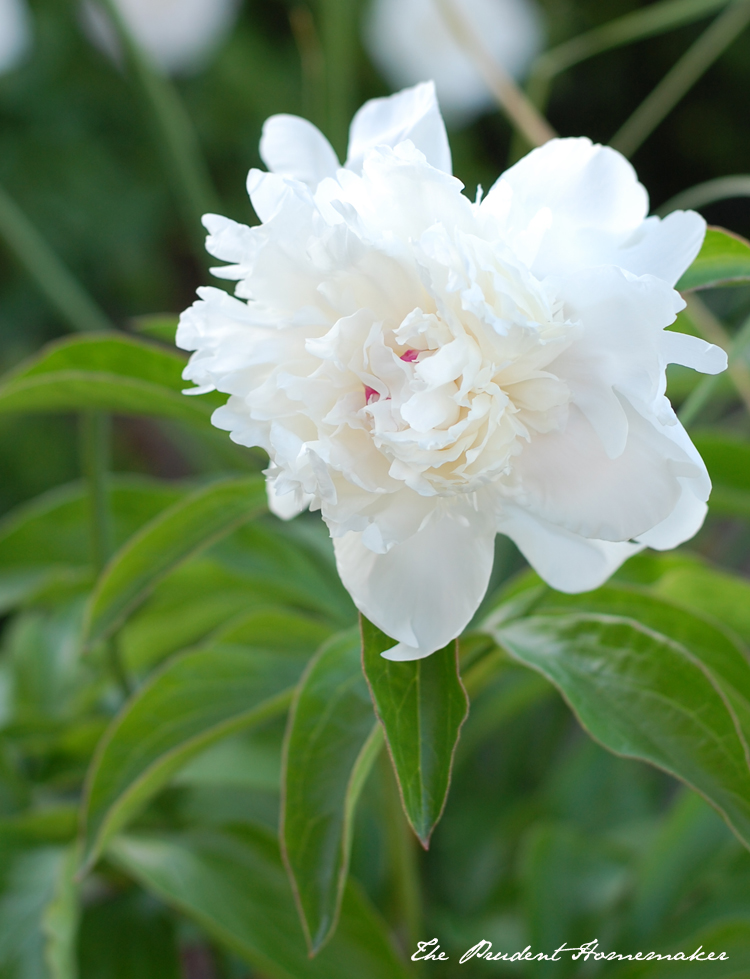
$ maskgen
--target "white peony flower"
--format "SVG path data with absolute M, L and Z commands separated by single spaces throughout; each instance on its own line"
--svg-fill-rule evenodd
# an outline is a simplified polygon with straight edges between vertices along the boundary
M 353 120 L 347 165 L 341 169 L 327 140 L 310 123 L 292 116 L 273 116 L 265 125 L 260 151 L 271 173 L 251 169 L 247 187 L 262 224 L 253 228 L 207 214 L 208 252 L 232 265 L 213 270 L 220 277 L 237 280 L 236 299 L 216 288 L 200 289 L 200 300 L 181 317 L 177 343 L 194 353 L 184 374 L 202 392 L 217 389 L 231 396 L 212 418 L 238 444 L 264 447 L 271 459 L 267 475 L 272 510 L 289 518 L 308 505 L 320 509 L 333 537 L 340 576 L 360 610 L 398 643 L 387 655 L 393 659 L 418 659 L 445 645 L 468 624 L 487 588 L 497 531 L 510 537 L 548 584 L 567 593 L 597 588 L 626 558 L 645 546 L 669 549 L 694 535 L 704 520 L 710 483 L 706 468 L 665 397 L 665 366 L 672 361 L 714 374 L 726 366 L 725 352 L 696 338 L 665 330 L 685 303 L 672 287 L 699 251 L 706 225 L 693 211 L 647 218 L 648 196 L 624 156 L 584 139 L 557 139 L 535 150 L 501 176 L 484 199 L 471 203 L 451 173 L 450 151 L 431 83 L 365 104 Z
M 31 44 L 31 20 L 25 0 L 0 0 L 0 74 L 4 74 L 17 66 L 23 58 Z
M 451 34 L 441 15 L 436 0 L 372 0 L 364 25 L 363 42 L 372 60 L 392 87 L 398 89 L 423 81 L 434 80 L 442 113 L 452 123 L 464 123 L 495 106 L 495 100 L 470 58 Z M 459 11 L 482 40 L 491 56 L 513 77 L 521 78 L 543 46 L 542 18 L 534 0 L 453 0 Z
M 160 69 L 167 74 L 198 71 L 234 26 L 239 7 L 239 0 L 114 0 L 134 38 Z M 102 50 L 116 60 L 120 57 L 119 45 L 112 25 L 104 9 L 92 0 L 86 0 L 82 7 L 84 26 L 92 41 Z

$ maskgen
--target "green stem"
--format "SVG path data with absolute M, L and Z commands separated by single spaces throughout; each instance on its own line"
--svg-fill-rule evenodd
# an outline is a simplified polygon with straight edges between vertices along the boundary
M 553 79 L 571 67 L 601 53 L 661 34 L 701 19 L 726 6 L 729 0 L 662 0 L 618 18 L 568 40 L 540 55 L 533 64 L 526 86 L 528 100 L 543 114 L 546 110 Z M 517 129 L 513 137 L 508 164 L 516 162 L 531 146 Z
M 143 100 L 152 118 L 155 135 L 162 155 L 165 168 L 191 237 L 199 247 L 199 256 L 204 258 L 201 218 L 205 213 L 218 211 L 218 200 L 193 125 L 175 88 L 167 78 L 158 71 L 134 39 L 114 0 L 101 0 L 114 25 Z
M 708 69 L 745 28 L 750 21 L 750 0 L 735 0 L 701 35 L 653 90 L 612 138 L 610 145 L 628 157 L 635 152 Z
M 326 99 L 326 83 L 325 60 L 321 44 L 310 9 L 304 3 L 292 8 L 289 14 L 289 20 L 299 53 L 302 82 L 302 94 L 303 114 L 321 129 L 327 128 L 325 109 Z
M 664 0 L 625 15 L 577 36 L 545 52 L 537 58 L 532 68 L 528 86 L 530 95 L 536 90 L 546 94 L 546 86 L 552 78 L 573 66 L 598 54 L 669 31 L 703 18 L 728 4 L 729 0 Z M 541 109 L 544 103 L 537 103 Z
M 5 190 L 0 187 L 0 235 L 13 255 L 26 270 L 60 315 L 74 331 L 96 331 L 111 330 L 113 326 L 106 315 L 91 298 Z
M 326 82 L 327 134 L 340 159 L 345 160 L 347 147 L 349 124 L 352 116 L 353 100 L 356 94 L 356 47 L 358 4 L 357 0 L 318 0 L 319 29 L 324 58 Z
M 673 211 L 678 210 L 696 209 L 717 201 L 733 198 L 744 197 L 750 197 L 750 175 L 744 174 L 721 177 L 698 184 L 679 193 L 660 206 L 654 213 L 660 217 L 664 217 Z
M 396 932 L 410 956 L 417 948 L 417 941 L 421 939 L 422 915 L 421 886 L 417 851 L 418 843 L 404 813 L 399 791 L 388 752 L 381 752 L 378 761 L 382 784 L 387 849 L 392 878 L 395 918 L 399 925 Z
M 455 0 L 433 0 L 446 26 L 457 43 L 471 60 L 481 77 L 494 96 L 501 110 L 513 127 L 530 146 L 539 146 L 558 135 L 537 108 L 493 56 L 484 42 Z
M 105 412 L 86 412 L 81 415 L 80 426 L 80 441 L 81 469 L 88 487 L 89 503 L 89 519 L 92 559 L 97 576 L 101 574 L 114 549 L 114 540 L 109 498 L 107 477 L 111 462 L 111 418 Z M 106 654 L 113 677 L 126 699 L 132 690 L 120 653 L 116 638 L 112 637 L 106 643 Z
M 695 293 L 689 293 L 684 297 L 687 304 L 686 315 L 702 338 L 728 352 L 732 350 L 732 338 L 709 308 Z M 729 363 L 727 372 L 738 393 L 745 404 L 746 408 L 750 412 L 750 369 L 740 349 L 739 356 L 734 355 Z
M 678 417 L 685 428 L 689 428 L 714 395 L 720 382 L 722 375 L 707 376 L 701 381 L 686 399 L 678 413 Z M 728 358 L 730 366 L 743 356 L 750 342 L 750 317 L 735 336 L 728 353 Z

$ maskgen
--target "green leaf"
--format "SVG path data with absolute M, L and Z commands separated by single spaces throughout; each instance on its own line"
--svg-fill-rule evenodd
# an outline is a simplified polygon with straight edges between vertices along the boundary
M 712 490 L 710 500 L 710 512 L 742 517 L 746 519 L 750 518 L 750 445 L 746 440 L 720 432 L 703 431 L 696 433 L 691 432 L 691 438 L 705 462 L 712 480 Z
M 714 960 L 688 962 L 677 958 L 678 965 L 674 965 L 674 960 L 660 960 L 654 956 L 651 961 L 627 962 L 615 974 L 618 979 L 661 979 L 671 973 L 678 975 L 680 979 L 744 979 L 750 976 L 750 945 L 747 940 L 750 929 L 750 916 L 735 912 L 719 921 L 711 923 L 677 942 L 656 944 L 655 953 L 662 955 L 682 955 L 688 959 L 698 948 L 702 949 L 701 955 L 714 954 Z M 618 953 L 631 952 L 630 948 L 617 948 Z M 640 949 L 647 954 L 653 951 L 650 947 Z M 725 953 L 725 960 L 718 960 L 719 953 Z
M 750 583 L 745 579 L 711 567 L 698 565 L 677 567 L 666 572 L 652 587 L 657 594 L 674 601 L 685 607 L 709 616 L 735 632 L 746 644 L 750 645 Z
M 567 936 L 589 935 L 589 928 L 593 928 L 591 936 L 601 935 L 608 919 L 612 919 L 622 898 L 627 879 L 621 853 L 602 839 L 571 824 L 534 822 L 522 844 L 520 873 L 529 938 L 533 951 L 552 950 L 564 945 L 575 945 Z M 549 964 L 530 975 L 558 976 L 570 974 L 559 960 L 556 965 Z
M 60 863 L 55 882 L 52 900 L 47 904 L 42 917 L 42 929 L 45 939 L 45 960 L 49 971 L 50 979 L 76 979 L 78 974 L 77 961 L 77 940 L 80 915 L 78 886 L 74 879 L 78 863 L 77 846 L 73 844 L 68 847 L 64 857 Z
M 47 726 L 51 721 L 70 722 L 79 706 L 82 693 L 88 678 L 81 664 L 80 647 L 82 608 L 80 600 L 48 611 L 31 610 L 15 616 L 3 638 L 3 659 L 12 672 L 11 693 L 8 705 L 14 721 Z
M 458 672 L 458 645 L 455 641 L 424 659 L 408 662 L 394 662 L 383 658 L 380 654 L 393 646 L 393 641 L 365 618 L 361 617 L 363 666 L 377 714 L 383 725 L 405 812 L 414 831 L 426 850 L 432 832 L 441 816 L 447 799 L 454 755 L 461 728 L 468 714 L 468 698 Z
M 512 656 L 546 676 L 560 689 L 586 730 L 599 742 L 616 753 L 645 760 L 679 778 L 701 793 L 719 810 L 746 845 L 750 846 L 750 775 L 747 749 L 730 700 L 711 672 L 685 646 L 637 622 L 620 616 L 589 614 L 535 615 L 499 626 L 494 637 Z
M 89 541 L 88 494 L 84 484 L 76 482 L 55 489 L 14 509 L 0 521 L 0 610 L 5 611 L 49 588 L 54 582 L 87 585 L 91 572 L 91 552 Z M 113 536 L 119 547 L 144 524 L 182 497 L 187 490 L 182 486 L 136 475 L 116 475 L 108 479 L 110 510 L 112 514 Z
M 80 927 L 79 954 L 81 969 L 81 979 L 183 979 L 184 974 L 180 964 L 174 916 L 161 902 L 156 902 L 139 888 L 132 888 L 124 894 L 116 891 L 85 907 Z
M 48 968 L 54 964 L 63 968 L 70 963 L 68 953 L 74 937 L 77 912 L 68 897 L 61 897 L 70 885 L 69 868 L 70 848 L 54 847 L 38 847 L 20 850 L 11 843 L 11 853 L 1 853 L 2 877 L 0 884 L 0 972 L 4 979 L 70 979 L 74 973 L 50 972 Z M 10 841 L 2 840 L 0 851 L 4 850 Z M 59 903 L 61 899 L 66 906 L 62 908 Z
M 132 325 L 135 332 L 141 335 L 149 337 L 174 346 L 179 319 L 179 314 L 162 313 L 139 316 L 132 321 Z
M 171 654 L 199 644 L 216 631 L 253 608 L 264 605 L 263 599 L 254 592 L 252 584 L 241 575 L 228 569 L 209 554 L 202 554 L 187 561 L 157 585 L 149 598 L 129 619 L 118 634 L 117 642 L 127 670 L 136 674 L 148 671 Z M 311 654 L 319 644 L 314 643 Z
M 252 731 L 224 739 L 204 751 L 187 764 L 172 780 L 173 785 L 197 787 L 207 787 L 214 791 L 222 787 L 248 788 L 254 791 L 279 794 L 281 787 L 281 748 L 280 739 L 270 738 L 267 729 L 259 731 Z
M 315 959 L 309 959 L 288 882 L 274 839 L 249 828 L 228 833 L 204 833 L 166 839 L 144 838 L 121 838 L 114 841 L 107 854 L 152 893 L 195 920 L 226 947 L 236 952 L 269 979 L 389 979 L 405 979 L 409 974 L 390 945 L 384 925 L 357 887 L 350 881 L 344 899 L 339 927 L 333 940 Z
M 318 621 L 291 609 L 265 607 L 254 609 L 229 621 L 214 633 L 212 638 L 214 642 L 244 644 L 260 648 L 282 649 L 311 657 L 321 644 L 330 637 L 332 630 L 328 624 Z
M 273 643 L 282 635 L 291 643 L 296 641 L 312 655 L 335 629 L 326 622 L 317 621 L 295 609 L 277 604 L 269 605 L 266 599 L 267 589 L 256 590 L 254 581 L 226 567 L 208 554 L 188 561 L 161 583 L 140 610 L 131 617 L 118 635 L 118 644 L 127 667 L 136 672 L 147 670 L 170 654 L 198 644 L 208 637 L 215 641 L 239 642 L 266 648 L 266 637 Z
M 696 259 L 679 281 L 675 288 L 680 291 L 688 291 L 726 285 L 741 284 L 750 280 L 750 243 L 742 237 L 734 233 L 718 227 L 709 227 L 700 252 Z
M 342 628 L 356 623 L 356 610 L 337 573 L 331 540 L 324 522 L 310 514 L 295 520 L 283 521 L 270 514 L 246 525 L 218 544 L 213 553 L 230 569 L 243 574 L 251 581 L 257 593 L 273 604 L 297 605 L 325 616 Z
M 148 524 L 115 555 L 105 569 L 91 598 L 88 612 L 87 635 L 90 643 L 105 638 L 120 626 L 130 612 L 140 605 L 160 581 L 185 560 L 227 534 L 265 509 L 267 503 L 263 477 L 252 477 L 223 480 L 200 489 L 163 512 Z
M 0 840 L 9 839 L 19 846 L 46 843 L 66 843 L 75 839 L 78 829 L 79 819 L 78 807 L 70 804 L 28 810 L 18 815 L 0 819 Z
M 629 618 L 680 644 L 711 673 L 711 677 L 729 702 L 746 744 L 750 744 L 750 663 L 745 649 L 738 642 L 737 637 L 724 631 L 717 620 L 710 621 L 700 616 L 695 605 L 690 609 L 655 595 L 637 589 L 610 585 L 582 595 L 568 596 L 548 590 L 535 607 L 535 612 L 543 612 L 549 609 L 606 614 Z
M 219 395 L 187 397 L 181 393 L 186 386 L 181 376 L 187 360 L 178 353 L 140 339 L 112 333 L 71 337 L 52 343 L 0 380 L 0 414 L 72 411 L 98 409 L 120 414 L 154 416 L 181 420 L 204 425 L 209 421 L 212 411 L 226 399 Z
M 667 915 L 682 902 L 697 876 L 713 862 L 717 850 L 727 843 L 728 830 L 716 813 L 695 793 L 684 791 L 678 795 L 657 834 L 643 855 L 637 868 L 630 911 L 631 927 L 634 942 L 657 933 Z
M 85 803 L 85 865 L 90 866 L 108 840 L 123 827 L 172 776 L 191 759 L 222 738 L 285 712 L 292 699 L 292 691 L 307 661 L 307 654 L 284 646 L 283 634 L 276 648 L 256 649 L 241 646 L 217 645 L 183 654 L 166 664 L 130 700 L 101 741 L 88 773 Z
M 361 641 L 358 631 L 348 632 L 325 644 L 310 663 L 299 686 L 289 718 L 284 751 L 284 792 L 281 835 L 283 855 L 292 881 L 305 936 L 312 954 L 317 953 L 335 930 L 348 871 L 355 808 L 362 786 L 382 745 L 382 728 L 376 721 L 361 663 Z

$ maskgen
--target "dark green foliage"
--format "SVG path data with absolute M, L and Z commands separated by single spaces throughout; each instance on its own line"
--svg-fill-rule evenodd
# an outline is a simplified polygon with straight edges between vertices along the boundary
M 209 424 L 224 395 L 183 396 L 185 353 L 174 348 L 177 314 L 209 278 L 194 212 L 201 195 L 239 221 L 255 221 L 243 189 L 265 117 L 275 112 L 304 112 L 341 145 L 347 114 L 367 97 L 385 93 L 355 34 L 358 3 L 245 0 L 235 31 L 202 74 L 173 80 L 148 76 L 148 65 L 119 71 L 84 38 L 76 3 L 35 0 L 35 47 L 27 62 L 0 78 L 0 184 L 14 205 L 0 212 L 0 885 L 0 979 L 198 979 L 277 979 L 388 979 L 429 974 L 441 979 L 503 975 L 550 979 L 750 976 L 750 431 L 747 354 L 735 349 L 734 374 L 712 383 L 693 434 L 715 484 L 708 521 L 688 551 L 639 554 L 598 591 L 576 597 L 554 593 L 528 572 L 509 541 L 498 540 L 492 588 L 468 634 L 421 662 L 393 664 L 379 656 L 392 642 L 356 612 L 338 577 L 328 532 L 316 513 L 283 523 L 266 512 L 262 453 L 239 448 Z M 551 49 L 536 65 L 529 91 L 560 132 L 607 141 L 720 10 L 724 0 L 542 0 Z M 750 67 L 747 33 L 740 35 L 636 152 L 638 171 L 657 205 L 698 182 L 748 170 L 747 95 Z M 732 342 L 750 313 L 748 244 L 715 229 L 680 287 L 697 290 Z M 546 951 L 596 940 L 604 952 L 725 950 L 726 963 L 546 962 L 520 965 L 458 958 L 484 938 L 496 952 Z M 458 177 L 487 189 L 522 145 L 498 112 L 450 135 Z M 79 444 L 79 415 L 93 411 L 114 416 L 112 443 L 93 455 Z M 701 208 L 710 222 L 750 236 L 747 199 L 722 199 Z M 668 387 L 676 405 L 695 403 L 694 372 L 675 369 Z M 449 960 L 412 965 L 413 944 L 436 936 Z M 324 50 L 319 62 L 315 34 L 300 35 L 310 12 Z M 111 319 L 117 330 L 62 336 Z M 172 144 L 153 123 L 167 110 Z M 697 332 L 687 310 L 676 328 Z M 301 62 L 292 24 L 308 47 Z

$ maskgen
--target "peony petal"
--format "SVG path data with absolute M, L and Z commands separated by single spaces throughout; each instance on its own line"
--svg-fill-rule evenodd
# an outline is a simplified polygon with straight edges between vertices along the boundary
M 277 492 L 277 479 L 267 478 L 266 486 L 269 510 L 282 520 L 289 520 L 297 516 L 309 507 L 314 497 L 298 489 L 288 489 L 283 493 Z
M 612 148 L 593 144 L 586 138 L 552 140 L 529 154 L 502 175 L 481 204 L 483 211 L 496 217 L 510 235 L 516 248 L 522 246 L 530 228 L 539 223 L 539 215 L 549 209 L 551 220 L 530 266 L 536 277 L 569 273 L 579 269 L 616 265 L 636 275 L 652 274 L 673 286 L 698 254 L 705 234 L 705 220 L 694 212 L 675 212 L 663 220 L 653 217 L 647 219 L 648 197 L 629 162 Z
M 706 221 L 694 211 L 675 211 L 663 219 L 653 216 L 648 218 L 636 234 L 603 252 L 601 242 L 592 242 L 592 247 L 599 250 L 599 263 L 611 262 L 637 275 L 651 274 L 660 278 L 673 287 L 698 255 L 705 236 Z M 591 255 L 593 265 L 595 256 Z
M 593 427 L 610 457 L 615 459 L 624 450 L 628 431 L 627 420 L 614 392 L 624 395 L 632 404 L 652 404 L 660 394 L 663 369 L 660 359 L 665 327 L 673 322 L 684 301 L 663 281 L 651 276 L 637 278 L 615 266 L 595 269 L 584 269 L 556 282 L 556 297 L 564 302 L 567 315 L 580 326 L 579 336 L 553 363 L 551 370 L 569 386 L 573 400 Z
M 541 209 L 549 207 L 555 225 L 598 229 L 613 233 L 636 230 L 648 212 L 648 197 L 631 164 L 618 152 L 608 147 L 593 144 L 587 137 L 551 140 L 530 153 L 503 174 L 491 189 L 481 206 L 484 210 L 492 213 L 497 203 L 511 190 L 509 221 L 520 230 L 525 230 Z
M 512 470 L 521 484 L 515 501 L 540 519 L 590 539 L 620 542 L 638 537 L 665 520 L 676 506 L 682 492 L 680 477 L 695 478 L 699 494 L 705 473 L 699 457 L 694 457 L 667 436 L 668 431 L 643 418 L 625 403 L 629 432 L 625 451 L 615 459 L 609 459 L 590 425 L 576 408 L 572 408 L 565 431 L 538 435 L 523 449 Z
M 706 503 L 697 498 L 691 486 L 688 484 L 683 486 L 681 495 L 671 514 L 663 521 L 644 534 L 638 537 L 638 542 L 657 550 L 669 550 L 690 539 L 696 534 L 703 524 L 708 508 Z
M 388 97 L 370 100 L 359 109 L 352 122 L 346 168 L 360 172 L 366 153 L 378 146 L 394 147 L 406 140 L 410 140 L 432 166 L 447 173 L 452 173 L 451 155 L 446 131 L 436 98 L 434 83 L 426 82 Z
M 592 590 L 602 585 L 625 560 L 642 550 L 646 545 L 588 539 L 542 520 L 520 507 L 504 506 L 496 528 L 513 541 L 537 573 L 554 589 L 568 593 L 577 593 Z
M 260 155 L 269 170 L 274 173 L 300 180 L 314 191 L 321 180 L 327 177 L 334 177 L 340 165 L 332 146 L 320 130 L 307 120 L 293 115 L 279 114 L 268 118 L 263 126 L 260 144 Z
M 719 374 L 728 367 L 728 357 L 724 350 L 697 337 L 675 332 L 665 331 L 660 338 L 662 353 L 667 363 L 679 364 L 707 374 Z
M 486 590 L 492 568 L 495 530 L 488 512 L 481 513 L 458 500 L 441 512 L 437 511 L 423 528 L 402 543 L 394 546 L 385 554 L 375 554 L 362 544 L 362 535 L 351 532 L 333 541 L 340 577 L 360 611 L 384 632 L 413 651 L 406 657 L 402 648 L 396 655 L 414 659 L 427 655 L 444 646 L 462 631 L 476 611 Z
M 253 168 L 249 171 L 246 185 L 253 207 L 261 222 L 265 223 L 271 221 L 279 212 L 287 202 L 296 198 L 304 200 L 306 194 L 308 205 L 312 205 L 307 188 L 291 178 Z

